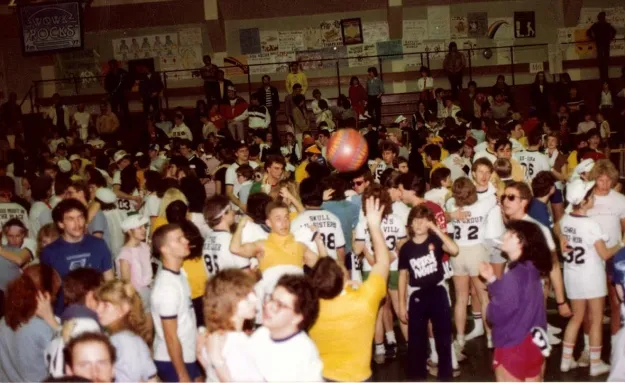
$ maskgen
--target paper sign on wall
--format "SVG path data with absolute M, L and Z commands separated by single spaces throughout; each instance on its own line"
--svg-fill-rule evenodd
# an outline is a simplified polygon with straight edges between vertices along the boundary
M 202 39 L 201 28 L 187 28 L 185 29 L 181 29 L 178 33 L 178 38 L 180 46 L 193 46 L 202 45 Z
M 427 7 L 428 35 L 430 40 L 446 39 L 450 38 L 450 6 L 431 6 Z
M 403 41 L 422 41 L 428 39 L 428 33 L 427 28 L 428 24 L 427 20 L 403 20 Z
M 430 60 L 442 60 L 447 52 L 447 48 L 444 41 L 425 41 L 423 45 L 422 51 L 428 52 Z M 424 61 L 427 61 L 426 56 L 424 54 Z
M 488 17 L 486 12 L 471 12 L 467 14 L 468 30 L 468 36 L 476 38 L 485 37 L 488 31 Z
M 597 15 L 603 10 L 600 8 L 585 8 L 585 7 L 581 9 L 580 14 L 578 21 L 578 26 L 589 26 L 593 24 L 593 23 L 597 21 Z
M 502 48 L 508 46 L 512 46 L 515 42 L 512 40 L 496 40 L 496 46 L 501 48 L 496 49 L 496 56 L 498 65 L 505 65 L 511 63 L 511 57 L 510 48 Z
M 343 44 L 342 40 L 341 25 L 340 20 L 331 20 L 327 21 L 324 21 L 320 23 L 322 46 L 327 47 L 342 46 Z
M 323 45 L 321 37 L 321 30 L 318 28 L 308 28 L 304 30 L 304 34 L 303 36 L 304 40 L 305 50 L 309 50 L 318 49 L 322 48 Z
M 529 72 L 533 74 L 544 71 L 544 63 L 542 62 L 535 62 L 529 64 Z
M 468 35 L 468 23 L 466 17 L 462 16 L 463 17 L 451 17 L 451 38 L 466 38 Z
M 385 41 L 389 40 L 389 30 L 387 22 L 372 22 L 368 23 L 364 23 L 362 27 L 363 36 L 363 40 L 365 44 L 375 43 L 381 41 Z
M 610 54 L 612 57 L 619 56 L 624 56 L 625 54 L 625 40 L 623 40 L 624 35 L 620 34 L 617 34 L 614 40 L 613 39 L 610 45 Z
M 278 46 L 278 33 L 276 30 L 268 31 L 260 30 L 260 37 L 261 51 L 264 53 L 270 53 L 277 52 L 279 47 Z
M 373 56 L 377 55 L 377 49 L 376 44 L 359 44 L 355 45 L 351 45 L 347 46 L 347 50 L 348 62 L 349 67 L 375 66 L 377 63 L 377 59 L 374 57 L 365 57 L 368 56 Z
M 293 31 L 280 31 L 278 34 L 278 43 L 279 51 L 284 52 L 293 52 L 301 50 L 305 50 L 304 39 L 304 31 L 300 30 Z

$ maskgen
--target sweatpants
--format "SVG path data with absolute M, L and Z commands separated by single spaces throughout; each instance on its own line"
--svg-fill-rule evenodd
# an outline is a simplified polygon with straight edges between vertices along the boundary
M 409 379 L 424 380 L 429 376 L 427 370 L 428 348 L 429 344 L 427 326 L 431 319 L 438 360 L 438 381 L 451 381 L 453 376 L 451 348 L 452 340 L 452 313 L 447 291 L 443 286 L 438 285 L 434 287 L 414 291 L 409 298 L 408 349 L 407 370 Z

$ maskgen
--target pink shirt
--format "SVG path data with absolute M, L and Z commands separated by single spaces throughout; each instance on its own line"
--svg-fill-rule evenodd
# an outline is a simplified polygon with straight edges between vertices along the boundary
M 119 269 L 119 263 L 122 259 L 126 261 L 130 264 L 131 283 L 137 291 L 150 285 L 152 281 L 153 275 L 150 250 L 147 244 L 143 243 L 136 247 L 122 247 L 122 248 L 116 261 L 118 271 Z

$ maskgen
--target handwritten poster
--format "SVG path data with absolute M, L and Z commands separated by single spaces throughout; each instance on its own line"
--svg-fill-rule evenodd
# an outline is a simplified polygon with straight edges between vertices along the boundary
M 278 32 L 278 46 L 280 52 L 293 52 L 301 50 L 305 50 L 304 37 L 304 31 L 300 30 L 296 30 L 294 31 L 282 31 Z
M 406 47 L 405 44 L 403 48 L 404 56 L 404 60 L 405 70 L 417 70 L 423 65 L 427 64 L 424 54 L 420 54 L 420 52 L 424 52 L 425 48 L 425 45 L 423 41 L 414 41 L 414 44 L 411 44 L 411 47 Z M 414 54 L 407 54 L 412 53 Z
M 377 63 L 376 57 L 365 57 L 368 56 L 373 56 L 377 55 L 377 48 L 375 43 L 371 44 L 365 44 L 360 44 L 347 46 L 347 50 L 348 62 L 349 67 L 375 66 Z
M 323 47 L 321 36 L 321 30 L 318 28 L 308 28 L 303 31 L 303 36 L 305 48 L 307 50 L 319 49 Z
M 477 39 L 471 39 L 465 38 L 467 39 L 456 39 L 454 40 L 460 50 L 464 50 L 463 53 L 467 56 L 475 57 L 479 52 L 475 50 L 478 46 L 477 43 Z M 473 50 L 467 51 L 465 51 L 469 49 L 473 49 Z
M 247 29 L 239 29 L 239 35 L 240 49 L 242 54 L 251 54 L 260 53 L 261 49 L 260 38 L 260 32 L 258 28 L 251 28 Z
M 341 28 L 340 20 L 332 20 L 328 21 L 324 21 L 320 23 L 321 35 L 322 47 L 330 47 L 339 46 L 343 45 L 342 39 Z
M 558 43 L 570 43 L 574 41 L 574 36 L 573 38 L 574 32 L 574 28 L 558 28 L 558 35 L 557 39 Z
M 607 21 L 611 23 L 615 28 L 625 28 L 625 7 L 616 7 L 614 8 L 610 8 L 606 9 L 606 15 Z
M 289 73 L 289 64 L 292 62 L 297 61 L 297 55 L 295 51 L 290 52 L 277 52 L 274 57 L 275 64 L 274 69 L 276 73 Z
M 274 30 L 270 31 L 260 30 L 260 37 L 261 51 L 264 53 L 268 53 L 277 52 L 279 47 L 278 46 L 278 32 Z
M 381 41 L 385 41 L 389 40 L 389 30 L 387 22 L 371 22 L 367 23 L 364 23 L 362 28 L 363 30 L 363 40 L 365 44 L 374 43 Z
M 625 40 L 623 40 L 623 34 L 617 34 L 614 40 L 613 39 L 610 45 L 610 54 L 612 57 L 617 56 L 625 56 Z
M 468 30 L 468 36 L 475 38 L 486 37 L 488 30 L 488 17 L 486 12 L 471 12 L 467 14 Z
M 428 20 L 403 20 L 403 40 L 408 41 L 415 41 L 413 42 L 422 41 L 428 39 Z
M 428 36 L 430 40 L 445 39 L 450 39 L 450 6 L 431 6 L 427 8 L 428 32 Z
M 467 18 L 462 16 L 463 17 L 451 17 L 451 38 L 466 38 L 468 35 L 468 23 Z
M 271 63 L 275 62 L 275 56 L 267 52 L 261 53 L 248 55 L 247 61 L 250 66 L 249 69 L 250 74 L 256 74 L 275 73 L 275 64 L 257 65 L 252 64 L 258 64 Z

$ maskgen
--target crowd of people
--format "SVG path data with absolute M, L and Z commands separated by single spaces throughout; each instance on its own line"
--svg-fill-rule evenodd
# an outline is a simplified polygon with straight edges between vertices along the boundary
M 610 134 L 623 129 L 624 104 L 605 81 L 600 105 L 585 105 L 583 92 L 566 75 L 553 87 L 541 71 L 532 86 L 530 110 L 519 110 L 514 90 L 501 75 L 489 91 L 472 81 L 462 90 L 463 55 L 450 43 L 449 70 L 451 92 L 436 86 L 428 68 L 420 68 L 418 107 L 411 116 L 399 116 L 390 126 L 382 126 L 383 82 L 375 67 L 369 68 L 365 87 L 353 76 L 348 93 L 331 102 L 316 88 L 307 104 L 308 77 L 295 62 L 285 82 L 287 127 L 278 128 L 279 92 L 266 74 L 262 86 L 245 101 L 207 56 L 200 75 L 207 99 L 198 101 L 195 112 L 161 110 L 157 97 L 162 86 L 148 69 L 141 81 L 145 118 L 139 143 L 131 147 L 124 136 L 132 124 L 123 90 L 125 72 L 114 64 L 106 82 L 109 98 L 94 121 L 81 104 L 72 116 L 57 94 L 45 115 L 49 135 L 27 145 L 20 136 L 19 116 L 10 105 L 3 105 L 1 120 L 13 138 L 7 161 L 0 164 L 0 302 L 0 381 L 371 381 L 372 363 L 383 364 L 405 352 L 407 378 L 425 380 L 429 374 L 446 381 L 460 375 L 463 361 L 485 355 L 466 355 L 465 344 L 481 340 L 494 351 L 492 364 L 497 381 L 541 380 L 553 346 L 562 346 L 560 371 L 587 367 L 591 377 L 610 373 L 610 380 L 625 380 L 625 337 L 621 328 L 625 264 L 622 236 L 625 225 L 625 200 L 618 171 L 609 158 Z M 368 144 L 369 161 L 353 173 L 337 173 L 326 158 L 329 139 L 340 128 L 357 128 Z M 601 359 L 604 320 L 610 324 L 612 365 Z M 565 329 L 547 322 L 547 304 L 568 320 Z M 573 353 L 580 331 L 584 339 L 581 356 L 574 358 Z

